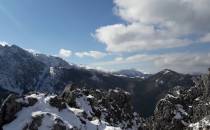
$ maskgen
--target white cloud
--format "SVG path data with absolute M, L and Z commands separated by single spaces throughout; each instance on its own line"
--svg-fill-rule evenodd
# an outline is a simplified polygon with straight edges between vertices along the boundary
M 0 41 L 0 45 L 3 46 L 9 45 L 7 46 L 11 45 L 10 44 L 4 41 Z
M 209 42 L 210 44 L 210 33 L 209 33 L 207 34 L 202 37 L 201 37 L 200 41 L 206 43 L 208 43 Z
M 131 22 L 131 23 L 135 22 L 139 22 L 149 24 L 160 24 L 163 26 L 168 26 L 168 24 L 172 24 L 174 27 L 178 27 L 179 30 L 197 31 L 201 31 L 203 32 L 204 30 L 209 31 L 210 27 L 209 25 L 210 19 L 210 10 L 209 5 L 210 7 L 210 1 L 208 0 L 160 0 L 162 1 L 156 0 L 114 0 L 114 2 L 116 6 L 116 14 L 125 20 Z
M 114 52 L 128 52 L 140 50 L 148 50 L 164 48 L 171 48 L 189 45 L 191 41 L 186 39 L 182 39 L 176 38 L 176 34 L 169 32 L 165 30 L 155 30 L 154 26 L 149 25 L 145 25 L 138 23 L 134 23 L 127 25 L 119 24 L 111 25 L 102 27 L 96 30 L 95 36 L 100 42 L 105 43 L 107 47 L 107 51 Z
M 207 69 L 210 65 L 210 53 L 173 53 L 171 54 L 153 55 L 139 54 L 131 56 L 124 58 L 121 60 L 115 60 L 117 59 L 110 61 L 102 62 L 91 64 L 94 66 L 103 66 L 101 67 L 116 66 L 122 64 L 126 64 L 130 65 L 134 63 L 138 63 L 140 64 L 143 62 L 149 63 L 154 68 L 146 71 L 150 71 L 152 70 L 156 71 L 167 68 L 175 70 L 179 72 L 185 73 L 200 72 L 207 72 Z
M 88 52 L 76 52 L 75 55 L 81 58 L 86 57 L 84 56 L 88 57 L 91 57 L 97 59 L 102 58 L 107 55 L 106 53 L 98 51 L 90 51 Z
M 200 35 L 204 35 L 210 32 L 210 25 L 209 27 L 210 19 L 210 1 L 208 0 L 160 0 L 162 1 L 154 0 L 114 0 L 115 6 L 115 13 L 128 23 L 126 24 L 117 24 L 105 26 L 99 28 L 95 31 L 95 35 L 96 39 L 103 43 L 107 46 L 107 51 L 114 52 L 128 52 L 142 50 L 150 50 L 164 48 L 170 48 L 186 46 L 194 42 L 187 39 L 182 39 L 185 37 L 192 34 L 196 34 L 199 38 Z M 196 39 L 196 41 L 200 39 Z
M 64 58 L 68 58 L 72 55 L 72 51 L 64 49 L 60 49 L 59 52 L 59 57 Z
M 122 57 L 117 57 L 116 56 L 115 61 L 123 61 L 124 58 Z

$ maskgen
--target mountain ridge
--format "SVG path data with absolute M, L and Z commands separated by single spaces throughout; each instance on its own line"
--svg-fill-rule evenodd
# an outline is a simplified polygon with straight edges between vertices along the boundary
M 57 57 L 31 53 L 15 45 L 9 46 L 5 45 L 0 47 L 0 88 L 8 91 L 15 92 L 19 94 L 26 93 L 30 91 L 35 91 L 51 93 L 56 93 L 58 94 L 62 92 L 66 85 L 73 83 L 75 83 L 79 86 L 90 88 L 101 89 L 107 90 L 110 89 L 120 88 L 131 93 L 135 110 L 141 113 L 145 116 L 151 115 L 153 111 L 157 101 L 170 89 L 178 85 L 182 87 L 190 87 L 192 83 L 191 77 L 193 76 L 181 74 L 171 71 L 166 74 L 166 72 L 159 73 L 151 75 L 146 78 L 133 78 L 117 76 L 112 74 L 92 69 L 86 69 L 73 64 L 70 64 L 62 59 Z M 143 99 L 148 99 L 152 104 L 149 105 L 143 104 L 147 102 L 147 101 Z M 2 92 L 2 95 L 8 95 L 3 93 L 5 92 Z

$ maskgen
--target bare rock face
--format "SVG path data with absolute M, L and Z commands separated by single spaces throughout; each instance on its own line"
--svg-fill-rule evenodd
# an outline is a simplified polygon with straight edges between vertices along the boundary
M 63 99 L 63 98 L 56 96 L 53 98 L 51 98 L 49 104 L 54 107 L 59 108 L 57 109 L 61 110 L 66 108 L 66 105 Z
M 66 103 L 70 106 L 72 106 L 76 107 L 76 97 L 78 97 L 79 93 L 78 94 L 76 87 L 78 87 L 74 84 L 70 84 L 72 85 L 67 85 L 64 90 L 62 94 L 61 95 L 61 96 Z
M 37 103 L 38 100 L 35 98 L 28 98 L 28 106 L 32 106 L 36 103 Z
M 55 123 L 52 130 L 71 130 L 67 128 L 63 121 L 59 119 L 55 119 Z
M 22 109 L 20 108 L 22 108 L 20 103 L 16 102 L 16 96 L 12 94 L 10 95 L 9 95 L 3 103 L 1 107 L 0 114 L 1 112 L 0 117 L 0 127 L 4 124 L 8 123 L 9 122 L 10 122 L 16 118 L 16 113 Z

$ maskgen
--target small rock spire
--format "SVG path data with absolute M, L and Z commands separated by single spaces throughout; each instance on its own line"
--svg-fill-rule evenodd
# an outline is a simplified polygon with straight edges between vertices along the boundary
M 208 68 L 209 76 L 210 74 L 210 68 Z

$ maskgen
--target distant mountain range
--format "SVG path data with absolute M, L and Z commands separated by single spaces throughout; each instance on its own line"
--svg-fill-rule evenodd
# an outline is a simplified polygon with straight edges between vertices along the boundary
M 148 116 L 152 114 L 156 105 L 157 101 L 163 97 L 165 93 L 169 90 L 175 87 L 180 86 L 185 88 L 189 88 L 193 83 L 192 79 L 192 75 L 181 74 L 170 70 L 164 70 L 158 73 L 150 75 L 144 74 L 135 70 L 123 70 L 118 72 L 110 73 L 103 72 L 92 69 L 86 69 L 73 64 L 70 64 L 62 59 L 57 57 L 44 55 L 45 54 L 34 54 L 27 51 L 15 45 L 10 46 L 4 45 L 6 46 L 0 46 L 0 88 L 1 98 L 3 99 L 11 92 L 18 94 L 22 94 L 26 93 L 30 91 L 35 91 L 51 93 L 61 93 L 67 84 L 74 83 L 81 87 L 92 88 L 97 89 L 97 88 L 106 90 L 111 89 L 120 88 L 127 91 L 131 93 L 133 105 L 135 110 L 144 116 Z
M 115 72 L 111 73 L 117 76 L 122 76 L 132 78 L 143 78 L 143 79 L 148 77 L 151 75 L 149 74 L 145 74 L 135 69 L 124 69 L 126 70 L 122 70 Z

